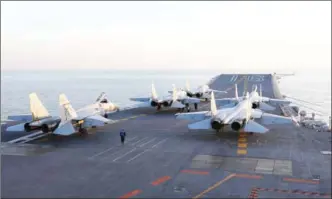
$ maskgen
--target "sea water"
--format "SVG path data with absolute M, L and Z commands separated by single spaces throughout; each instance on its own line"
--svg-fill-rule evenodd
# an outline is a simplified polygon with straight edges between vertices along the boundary
M 184 87 L 186 79 L 190 82 L 190 87 L 193 88 L 206 83 L 212 78 L 219 74 L 223 73 L 223 71 L 160 71 L 134 70 L 130 71 L 126 70 L 85 70 L 81 71 L 1 71 L 1 121 L 6 120 L 8 115 L 23 114 L 29 114 L 29 93 L 36 92 L 43 104 L 48 110 L 51 115 L 59 115 L 58 99 L 59 93 L 65 93 L 72 105 L 74 109 L 78 109 L 95 101 L 101 92 L 105 92 L 111 101 L 123 107 L 135 104 L 128 99 L 131 97 L 147 96 L 151 91 L 151 83 L 154 82 L 158 95 L 165 95 L 173 87 L 170 85 L 174 84 L 178 87 Z M 322 114 L 325 121 L 331 113 L 331 73 L 310 73 L 302 73 L 287 77 L 281 78 L 279 86 L 282 94 L 288 95 L 292 97 L 318 104 L 317 106 L 302 103 L 312 109 L 302 108 L 309 113 L 313 112 L 313 109 Z

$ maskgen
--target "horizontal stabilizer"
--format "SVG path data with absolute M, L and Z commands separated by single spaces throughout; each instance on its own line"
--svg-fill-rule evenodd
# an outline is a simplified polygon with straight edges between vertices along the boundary
M 57 129 L 53 132 L 54 134 L 67 136 L 72 134 L 76 132 L 71 122 L 72 121 L 66 121 L 66 122 L 59 125 Z
M 142 102 L 149 102 L 150 100 L 150 98 L 146 97 L 143 97 L 139 98 L 130 98 L 131 101 Z
M 114 121 L 112 120 L 107 119 L 99 115 L 95 115 L 87 117 L 84 119 L 83 128 L 88 128 L 94 126 L 104 126 L 105 124 L 114 123 Z
M 27 115 L 18 115 L 8 116 L 8 119 L 11 120 L 25 122 L 29 122 L 33 120 L 33 118 L 31 114 Z
M 183 108 L 186 106 L 178 101 L 173 101 L 171 107 L 174 108 Z
M 14 126 L 9 126 L 6 130 L 6 131 L 11 132 L 18 132 L 25 131 L 24 127 L 25 123 L 20 123 L 22 124 L 12 125 Z
M 291 124 L 295 123 L 292 118 L 288 117 L 281 116 L 273 114 L 265 113 L 263 113 L 261 119 L 261 123 L 266 125 L 273 124 Z
M 192 129 L 195 130 L 193 129 L 200 130 L 206 130 L 211 129 L 211 118 L 210 118 L 194 123 L 188 125 L 188 129 Z
M 179 113 L 175 114 L 176 118 L 176 119 L 183 120 L 192 120 L 196 121 L 200 120 L 204 120 L 209 112 L 210 111 L 201 111 L 201 112 L 185 113 Z
M 261 133 L 265 133 L 269 131 L 270 130 L 252 120 L 249 120 L 247 124 L 246 124 L 244 129 L 242 129 L 246 132 Z
M 267 104 L 264 102 L 260 102 L 259 107 L 261 109 L 265 111 L 272 111 L 276 109 L 276 108 L 272 106 Z

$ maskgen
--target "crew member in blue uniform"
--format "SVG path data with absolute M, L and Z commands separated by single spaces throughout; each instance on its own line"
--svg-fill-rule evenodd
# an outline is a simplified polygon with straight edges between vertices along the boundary
M 124 129 L 121 129 L 120 134 L 121 139 L 121 143 L 124 144 L 125 139 L 126 135 L 126 131 L 125 133 Z

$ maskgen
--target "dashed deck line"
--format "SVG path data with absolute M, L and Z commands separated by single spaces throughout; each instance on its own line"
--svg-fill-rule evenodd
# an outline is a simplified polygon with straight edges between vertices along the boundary
M 272 188 L 266 188 L 254 187 L 251 191 L 248 197 L 250 199 L 257 199 L 260 191 L 276 192 L 280 193 L 291 194 L 297 194 L 309 196 L 314 196 L 327 198 L 331 198 L 331 194 L 321 193 L 315 192 L 311 192 L 299 190 L 298 189 L 294 190 L 287 190 Z
M 171 179 L 171 177 L 169 176 L 165 176 L 160 178 L 159 178 L 156 180 L 150 183 L 154 186 L 156 186 L 161 184 Z
M 315 184 L 319 184 L 319 181 L 317 180 L 301 179 L 295 178 L 283 178 L 284 181 L 291 182 L 300 183 Z
M 208 171 L 204 171 L 192 170 L 182 170 L 181 173 L 195 174 L 200 175 L 209 175 L 209 172 Z
M 143 191 L 138 189 L 137 189 L 135 190 L 130 192 L 120 197 L 120 199 L 124 199 L 132 197 L 141 193 Z
M 238 144 L 237 155 L 246 155 L 247 153 L 247 137 L 246 139 L 247 134 L 243 132 L 240 132 L 238 140 Z

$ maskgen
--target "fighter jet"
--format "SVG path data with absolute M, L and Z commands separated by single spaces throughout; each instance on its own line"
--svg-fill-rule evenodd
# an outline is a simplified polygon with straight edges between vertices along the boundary
M 108 114 L 120 111 L 120 107 L 113 103 L 108 100 L 106 95 L 103 91 L 97 99 L 96 102 L 90 105 L 84 107 L 76 111 L 79 112 L 84 111 L 84 112 L 88 111 L 92 111 L 92 112 L 96 110 L 100 112 L 99 113 L 102 117 L 108 118 Z
M 167 109 L 171 108 L 175 108 L 179 109 L 183 111 L 185 107 L 189 113 L 190 109 L 189 104 L 195 104 L 195 108 L 196 110 L 199 102 L 200 104 L 200 100 L 195 98 L 187 97 L 184 92 L 178 92 L 175 87 L 175 85 L 173 85 L 173 91 L 171 95 L 168 95 L 162 98 L 159 98 L 155 89 L 154 84 L 152 84 L 152 88 L 151 97 L 134 98 L 130 98 L 131 101 L 142 102 L 144 102 L 139 106 L 142 107 L 157 107 L 157 110 L 161 110 L 162 107 Z
M 227 91 L 224 91 L 214 90 L 208 87 L 210 86 L 206 85 L 202 85 L 198 87 L 192 91 L 190 90 L 190 86 L 188 81 L 186 81 L 186 85 L 184 89 L 179 89 L 177 90 L 184 91 L 188 97 L 194 97 L 200 99 L 204 99 L 205 101 L 209 101 L 207 100 L 211 99 L 211 94 L 212 90 L 214 92 L 223 93 L 227 93 Z M 172 93 L 172 91 L 169 91 L 169 93 Z
M 252 109 L 252 103 L 250 100 L 248 91 L 242 101 L 238 102 L 236 106 L 229 108 L 223 108 L 217 109 L 217 107 L 213 91 L 211 97 L 211 104 L 210 111 L 206 111 L 190 113 L 176 113 L 176 119 L 199 121 L 188 125 L 188 129 L 192 129 L 209 130 L 224 131 L 226 127 L 234 131 L 242 131 L 250 133 L 265 133 L 270 130 L 253 120 L 258 119 L 264 124 L 288 124 L 297 123 L 291 118 L 285 117 L 272 114 L 264 113 L 258 109 Z
M 31 93 L 29 94 L 30 104 L 30 108 L 31 114 L 27 115 L 18 115 L 8 116 L 8 119 L 13 121 L 22 122 L 22 123 L 8 127 L 5 131 L 23 131 L 30 132 L 36 130 L 41 130 L 44 132 L 54 131 L 59 125 L 61 121 L 60 117 L 54 116 L 50 116 L 49 112 L 47 110 L 43 105 L 39 99 L 36 93 Z
M 74 110 L 69 101 L 65 95 L 66 94 L 60 94 L 59 97 L 60 113 L 61 121 L 60 126 L 63 128 L 57 128 L 54 132 L 55 134 L 64 135 L 70 135 L 76 132 L 75 127 L 78 127 L 78 132 L 84 134 L 87 132 L 87 128 L 94 127 L 103 126 L 106 124 L 115 123 L 115 121 L 108 119 L 105 118 L 100 115 L 103 110 L 102 108 L 96 109 L 95 110 L 89 109 L 83 109 L 79 112 Z
M 53 134 L 64 135 L 69 135 L 75 133 L 76 131 L 74 128 L 75 122 L 80 124 L 79 132 L 86 132 L 84 128 L 95 126 L 102 126 L 106 123 L 111 123 L 112 121 L 104 118 L 98 115 L 98 111 L 93 112 L 89 111 L 81 111 L 79 117 L 77 114 L 73 108 L 72 108 L 64 94 L 61 94 L 59 98 L 60 102 L 60 111 L 62 114 L 60 117 L 56 116 L 51 116 L 47 110 L 43 105 L 39 99 L 36 93 L 32 93 L 29 95 L 30 101 L 30 107 L 31 115 L 20 115 L 8 116 L 8 119 L 11 120 L 17 121 L 22 123 L 8 127 L 5 131 L 22 131 L 29 132 L 33 131 L 40 130 L 45 133 L 52 132 Z
M 262 87 L 260 83 L 260 91 L 258 94 L 257 89 L 257 85 L 253 85 L 253 87 L 252 91 L 249 95 L 249 101 L 251 102 L 253 110 L 259 108 L 265 111 L 270 111 L 275 110 L 275 107 L 274 107 L 266 103 L 268 102 L 277 105 L 282 105 L 280 104 L 287 105 L 288 105 L 292 102 L 287 100 L 281 99 L 275 99 L 262 96 Z M 229 103 L 237 104 L 238 102 L 243 100 L 245 98 L 243 97 L 239 97 L 238 95 L 237 84 L 235 84 L 235 98 L 227 98 L 219 99 L 217 100 L 217 104 L 222 103 L 222 104 Z

